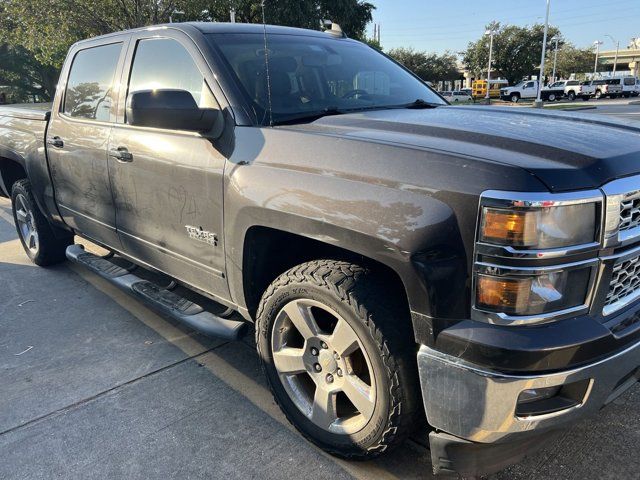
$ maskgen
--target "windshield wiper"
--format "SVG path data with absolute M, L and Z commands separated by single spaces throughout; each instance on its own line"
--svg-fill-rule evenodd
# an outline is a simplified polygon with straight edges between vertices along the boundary
M 419 109 L 436 108 L 444 105 L 437 103 L 424 101 L 426 100 L 419 98 L 413 102 L 406 104 L 400 106 L 400 108 L 415 109 Z
M 293 124 L 297 123 L 306 122 L 312 122 L 318 119 L 326 116 L 337 115 L 345 113 L 345 111 L 333 106 L 329 106 L 322 110 L 294 116 L 278 120 L 273 124 L 280 125 Z

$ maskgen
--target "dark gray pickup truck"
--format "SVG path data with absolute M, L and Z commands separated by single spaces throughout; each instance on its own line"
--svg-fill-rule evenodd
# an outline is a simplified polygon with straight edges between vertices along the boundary
M 379 52 L 341 35 L 337 28 L 325 32 L 234 24 L 185 23 L 117 33 L 77 43 L 70 49 L 52 106 L 0 107 L 0 170 L 2 194 L 12 198 L 17 229 L 27 255 L 40 266 L 68 259 L 83 265 L 172 318 L 201 331 L 228 339 L 238 339 L 247 323 L 254 322 L 258 352 L 277 403 L 304 436 L 327 451 L 346 458 L 370 458 L 398 445 L 417 428 L 428 429 L 434 470 L 472 475 L 497 471 L 548 441 L 555 433 L 603 407 L 639 380 L 640 364 L 640 127 L 630 122 L 511 108 L 451 107 L 418 78 Z M 116 254 L 101 257 L 74 243 L 74 236 L 85 238 Z M 169 287 L 144 278 L 142 271 L 169 277 Z

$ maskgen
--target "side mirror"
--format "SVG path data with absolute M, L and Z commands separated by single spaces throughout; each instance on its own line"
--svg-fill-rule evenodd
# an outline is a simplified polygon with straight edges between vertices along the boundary
M 216 109 L 200 109 L 190 92 L 184 90 L 164 89 L 138 91 L 128 95 L 126 108 L 127 123 L 131 125 L 201 132 L 206 132 L 212 130 L 216 123 L 221 120 L 221 112 Z

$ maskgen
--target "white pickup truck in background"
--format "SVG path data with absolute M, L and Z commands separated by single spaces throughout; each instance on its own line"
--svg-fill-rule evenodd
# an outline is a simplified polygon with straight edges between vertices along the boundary
M 603 97 L 608 97 L 613 99 L 618 97 L 622 95 L 622 87 L 620 79 L 600 79 L 592 81 L 592 85 L 595 87 L 595 91 L 594 95 L 597 100 Z
M 502 88 L 500 91 L 500 95 L 501 99 L 515 103 L 522 99 L 526 99 L 533 100 L 537 98 L 538 84 L 538 80 L 529 80 L 527 81 L 523 81 L 513 86 Z M 564 89 L 562 86 L 558 88 L 552 86 L 548 86 L 542 88 L 541 95 L 542 100 L 549 101 L 554 101 L 558 100 L 564 96 Z

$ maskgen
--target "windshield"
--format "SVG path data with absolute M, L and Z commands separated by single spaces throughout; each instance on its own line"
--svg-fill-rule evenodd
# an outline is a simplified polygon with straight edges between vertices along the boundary
M 447 105 L 444 101 L 424 83 L 383 55 L 368 46 L 352 40 L 340 38 L 270 34 L 268 38 L 268 58 L 272 113 L 274 123 L 289 122 L 298 118 L 302 119 L 329 111 L 336 113 L 408 105 L 419 99 L 429 103 Z M 208 34 L 208 40 L 222 55 L 237 78 L 247 100 L 251 104 L 260 125 L 268 125 L 270 121 L 265 56 L 264 38 L 262 34 Z

